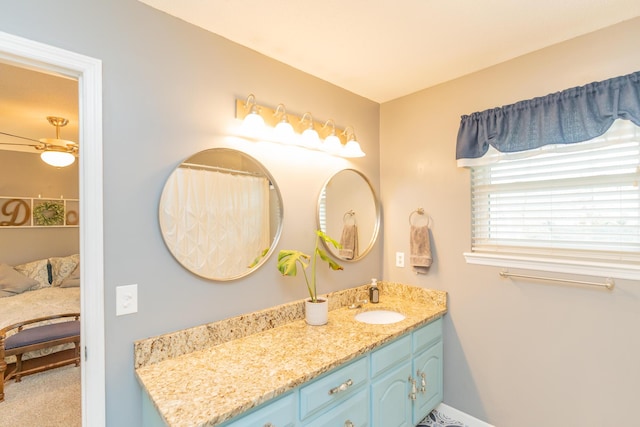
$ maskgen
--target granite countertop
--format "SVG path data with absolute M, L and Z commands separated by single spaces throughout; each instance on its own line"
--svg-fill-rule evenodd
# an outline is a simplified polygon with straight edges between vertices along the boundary
M 445 292 L 398 284 L 380 282 L 380 304 L 366 304 L 356 310 L 347 307 L 366 294 L 366 286 L 329 294 L 330 308 L 328 325 L 311 327 L 304 322 L 301 301 L 171 334 L 135 342 L 136 377 L 169 427 L 215 426 L 288 391 L 326 372 L 445 314 L 447 307 Z M 407 317 L 399 322 L 387 325 L 375 325 L 358 322 L 353 318 L 357 313 L 369 310 L 391 310 L 400 312 Z M 237 335 L 225 333 L 232 329 Z

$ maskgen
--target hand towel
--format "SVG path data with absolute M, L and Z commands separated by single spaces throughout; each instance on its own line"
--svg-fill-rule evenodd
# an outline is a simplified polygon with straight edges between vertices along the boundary
M 429 228 L 427 225 L 423 226 L 417 226 L 411 225 L 410 232 L 410 263 L 413 267 L 420 268 L 427 268 L 431 266 L 432 261 L 432 257 L 430 245 Z
M 339 256 L 344 259 L 350 260 L 355 258 L 358 254 L 358 233 L 356 224 L 345 224 L 343 227 L 342 233 L 340 241 L 341 248 L 339 250 Z

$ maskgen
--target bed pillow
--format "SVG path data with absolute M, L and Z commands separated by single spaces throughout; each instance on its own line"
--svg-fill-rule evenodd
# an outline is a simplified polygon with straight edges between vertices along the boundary
M 79 287 L 80 285 L 80 265 L 79 263 L 72 273 L 61 282 L 60 287 L 60 288 Z
M 74 272 L 79 263 L 79 254 L 75 254 L 64 257 L 57 257 L 49 258 L 52 266 L 52 286 L 60 286 L 61 283 Z
M 49 287 L 50 285 L 48 266 L 48 259 L 42 259 L 14 266 L 14 269 L 18 272 L 32 279 L 36 280 L 37 284 L 31 287 L 29 290 L 35 290 Z
M 11 296 L 21 293 L 34 286 L 38 286 L 38 282 L 34 279 L 21 274 L 12 267 L 6 264 L 0 264 L 0 298 Z

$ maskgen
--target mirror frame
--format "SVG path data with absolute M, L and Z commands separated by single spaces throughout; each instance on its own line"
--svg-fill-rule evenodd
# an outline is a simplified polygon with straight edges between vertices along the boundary
M 158 220 L 162 238 L 168 251 L 181 267 L 193 274 L 206 280 L 224 282 L 236 280 L 247 276 L 253 273 L 263 266 L 274 252 L 280 239 L 283 227 L 284 219 L 284 208 L 282 195 L 279 187 L 268 169 L 260 162 L 245 152 L 231 148 L 221 147 L 214 147 L 199 151 L 189 156 L 180 162 L 171 172 L 165 181 L 158 205 Z M 213 150 L 226 153 L 236 153 L 245 159 L 251 161 L 269 181 L 273 187 L 277 195 L 278 208 L 280 213 L 278 225 L 268 251 L 260 260 L 256 265 L 239 274 L 227 277 L 208 277 L 190 269 L 176 256 L 167 243 L 162 225 L 161 214 L 162 206 L 166 188 L 169 181 L 177 169 L 182 165 L 189 162 L 189 160 L 205 152 Z
M 373 186 L 368 178 L 361 172 L 355 169 L 347 168 L 336 172 L 326 180 L 322 188 L 318 197 L 316 209 L 316 219 L 317 229 L 321 230 L 320 217 L 320 207 L 322 196 L 322 192 L 325 191 L 330 182 L 339 174 L 343 172 L 353 172 L 363 179 L 364 182 L 368 187 L 371 192 L 375 208 L 375 223 L 372 235 L 368 242 L 368 246 L 362 250 L 360 252 L 357 257 L 350 259 L 346 259 L 339 256 L 336 252 L 338 250 L 323 240 L 322 242 L 325 248 L 329 253 L 331 255 L 342 262 L 356 262 L 364 258 L 373 248 L 377 240 L 379 232 L 381 220 L 381 214 L 380 201 Z M 340 236 L 330 236 L 338 241 L 340 240 Z

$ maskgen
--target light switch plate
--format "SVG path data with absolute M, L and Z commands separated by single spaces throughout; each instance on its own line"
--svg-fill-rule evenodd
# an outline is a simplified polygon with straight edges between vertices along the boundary
M 138 307 L 137 284 L 128 285 L 120 286 L 116 287 L 116 316 L 124 315 L 138 312 Z
M 396 252 L 396 267 L 404 267 L 405 263 L 404 256 L 405 254 L 402 252 Z

